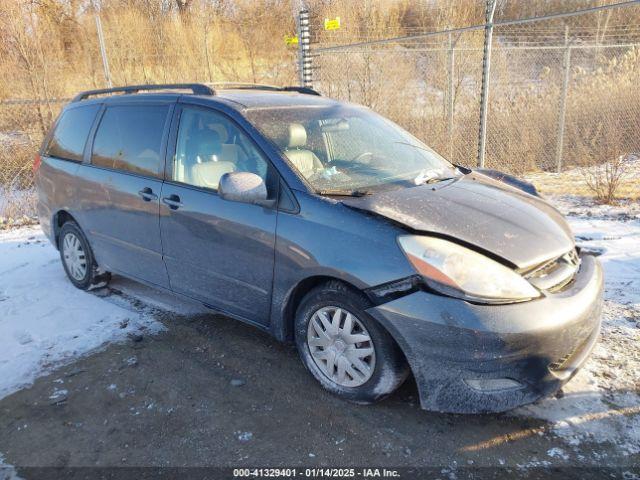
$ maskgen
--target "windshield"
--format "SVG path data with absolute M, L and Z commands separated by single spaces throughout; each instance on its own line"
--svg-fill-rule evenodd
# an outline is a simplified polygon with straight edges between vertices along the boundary
M 338 195 L 363 195 L 375 190 L 413 186 L 453 178 L 461 174 L 456 168 L 424 144 L 394 123 L 367 109 L 345 105 L 326 107 L 292 107 L 248 110 L 245 114 L 267 138 L 271 140 L 317 192 Z

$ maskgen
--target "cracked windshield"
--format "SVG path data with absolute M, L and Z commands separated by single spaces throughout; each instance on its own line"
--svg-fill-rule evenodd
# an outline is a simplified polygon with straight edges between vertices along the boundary
M 365 195 L 376 191 L 400 188 L 448 180 L 462 175 L 458 169 L 416 138 L 393 123 L 364 108 L 338 106 L 329 108 L 313 108 L 305 107 L 249 110 L 246 115 L 280 150 L 289 161 L 318 193 L 340 195 Z

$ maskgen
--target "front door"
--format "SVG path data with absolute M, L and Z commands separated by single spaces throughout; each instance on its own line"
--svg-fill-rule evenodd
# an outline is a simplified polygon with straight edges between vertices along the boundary
M 78 196 L 81 224 L 89 238 L 98 263 L 106 269 L 164 287 L 170 286 L 162 255 L 159 222 L 159 208 L 167 133 L 170 121 L 171 104 L 153 104 L 146 102 L 135 104 L 122 104 L 107 105 L 99 122 L 93 143 L 90 163 L 81 165 L 78 174 L 80 179 Z
M 228 172 L 248 171 L 260 175 L 268 185 L 274 184 L 275 171 L 252 141 L 235 122 L 221 112 L 194 106 L 183 106 L 177 114 L 177 136 L 171 168 L 162 190 L 160 208 L 160 223 L 164 258 L 173 290 L 200 300 L 216 308 L 263 325 L 268 323 L 272 286 L 277 210 L 256 205 L 223 200 L 217 194 L 218 183 L 221 176 Z

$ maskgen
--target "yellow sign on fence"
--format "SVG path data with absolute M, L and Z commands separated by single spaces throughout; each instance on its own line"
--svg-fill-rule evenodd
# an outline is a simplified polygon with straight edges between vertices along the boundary
M 324 29 L 327 30 L 336 30 L 340 28 L 340 17 L 335 17 L 335 19 L 333 19 L 325 18 L 324 23 Z
M 290 46 L 292 45 L 296 45 L 299 43 L 298 36 L 296 35 L 292 36 L 286 35 L 284 37 L 285 44 Z

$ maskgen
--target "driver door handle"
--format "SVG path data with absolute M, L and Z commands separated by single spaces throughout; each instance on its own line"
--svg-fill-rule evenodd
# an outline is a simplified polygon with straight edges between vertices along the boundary
M 158 196 L 153 193 L 152 188 L 146 187 L 144 188 L 138 192 L 138 194 L 143 200 L 148 202 L 153 200 L 157 200 Z
M 181 207 L 183 206 L 178 195 L 173 194 L 162 198 L 162 202 L 169 206 L 170 209 L 176 210 Z

